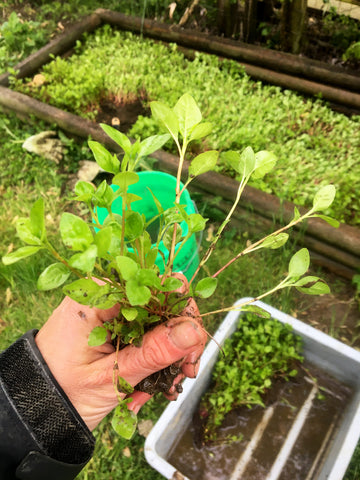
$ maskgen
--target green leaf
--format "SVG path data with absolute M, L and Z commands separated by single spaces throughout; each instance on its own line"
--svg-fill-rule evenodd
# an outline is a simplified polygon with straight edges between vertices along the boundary
M 124 307 L 121 309 L 121 313 L 127 321 L 132 321 L 136 319 L 138 315 L 138 310 L 135 308 Z
M 78 201 L 82 201 L 86 203 L 88 203 L 91 201 L 95 191 L 95 186 L 92 184 L 88 182 L 82 181 L 78 181 L 75 186 L 74 190 L 76 195 L 77 195 L 76 200 Z
M 150 102 L 150 106 L 153 118 L 159 123 L 164 125 L 173 137 L 176 139 L 178 138 L 178 121 L 176 116 L 174 112 L 166 105 L 160 102 L 154 101 Z
M 149 268 L 153 266 L 154 265 L 157 258 L 158 252 L 159 251 L 158 248 L 152 248 L 146 256 L 145 259 L 146 267 Z
M 188 222 L 189 218 L 189 216 L 187 212 L 186 211 L 186 206 L 181 204 L 178 204 L 177 207 L 182 218 L 185 222 Z
M 42 247 L 38 246 L 24 246 L 26 247 L 22 247 L 15 251 L 5 255 L 2 257 L 2 261 L 5 265 L 9 265 L 15 263 L 20 260 L 24 258 L 28 257 L 38 252 Z
M 119 269 L 121 275 L 124 280 L 127 281 L 131 279 L 135 276 L 139 269 L 139 264 L 129 257 L 125 256 L 117 256 L 116 258 L 116 262 Z
M 266 248 L 275 249 L 282 247 L 287 241 L 289 237 L 290 236 L 286 233 L 280 233 L 276 235 L 271 235 L 267 237 L 261 245 L 262 248 Z
M 295 286 L 303 286 L 312 283 L 314 283 L 320 280 L 319 277 L 313 276 L 305 276 L 298 280 L 292 285 Z
M 91 279 L 84 278 L 75 281 L 63 287 L 63 292 L 68 296 L 77 302 L 84 305 L 92 305 L 95 300 L 100 296 L 102 292 L 106 292 L 109 288 L 107 285 L 103 288 Z
M 209 150 L 200 154 L 193 159 L 189 167 L 189 177 L 195 177 L 202 174 L 214 169 L 219 155 L 218 151 L 213 150 Z
M 37 288 L 44 291 L 53 289 L 58 287 L 62 285 L 70 276 L 71 272 L 64 264 L 60 263 L 55 263 L 48 266 L 40 275 L 37 282 Z
M 74 268 L 79 270 L 84 273 L 91 273 L 94 268 L 97 255 L 97 245 L 91 245 L 83 252 L 73 255 L 69 261 L 70 266 Z
M 112 228 L 109 226 L 105 227 L 104 227 L 96 233 L 94 240 L 95 245 L 97 246 L 98 252 L 98 256 L 102 258 L 106 258 L 109 252 L 110 247 L 111 243 L 112 233 Z
M 240 174 L 245 176 L 246 177 L 252 173 L 255 167 L 256 161 L 256 156 L 252 148 L 253 147 L 247 146 L 243 151 L 240 156 L 240 167 L 238 171 Z
M 30 245 L 41 245 L 42 243 L 41 239 L 35 236 L 32 232 L 30 220 L 29 218 L 19 218 L 16 222 L 16 229 L 18 237 L 24 242 Z
M 40 197 L 34 204 L 31 209 L 30 214 L 30 227 L 33 235 L 41 240 L 43 240 L 45 236 L 45 229 L 44 206 L 44 200 Z
M 120 252 L 121 244 L 122 232 L 121 223 L 118 223 L 115 219 L 115 221 L 111 220 L 108 216 L 104 223 L 104 227 L 106 224 L 106 227 L 110 227 L 112 231 L 111 240 L 109 250 L 109 254 L 115 257 Z M 118 217 L 115 213 L 115 218 L 117 219 Z M 121 222 L 121 217 L 119 216 L 120 217 L 119 221 Z M 106 220 L 109 219 L 108 221 Z
M 125 171 L 127 172 L 121 172 L 119 173 L 113 178 L 112 183 L 119 186 L 121 194 L 124 194 L 127 190 L 130 185 L 136 184 L 139 180 L 139 176 L 137 173 L 129 171 Z
M 168 277 L 164 282 L 161 287 L 161 291 L 164 292 L 169 292 L 177 290 L 182 287 L 183 283 L 180 279 L 173 277 Z
M 98 295 L 94 298 L 93 302 L 90 306 L 95 307 L 101 309 L 108 309 L 119 303 L 119 300 L 118 295 L 114 294 L 109 294 L 111 295 L 107 295 L 109 288 L 108 286 L 103 286 L 103 292 L 100 290 Z M 104 293 L 103 295 L 101 294 Z
M 163 135 L 157 135 L 151 136 L 147 138 L 140 143 L 140 149 L 138 155 L 140 157 L 144 157 L 150 155 L 154 152 L 158 150 L 170 139 L 170 135 L 169 134 L 165 134 Z
M 170 225 L 166 230 L 162 238 L 165 247 L 170 251 L 173 239 L 174 229 L 175 229 L 175 225 Z M 182 230 L 179 224 L 176 224 L 176 234 L 175 245 L 179 243 L 181 240 L 182 234 Z
M 166 225 L 170 225 L 174 223 L 179 223 L 183 221 L 184 220 L 184 216 L 183 212 L 179 213 L 179 206 L 177 207 L 171 207 L 164 212 L 164 217 L 165 223 Z
M 306 294 L 317 295 L 326 294 L 330 293 L 330 289 L 328 285 L 322 280 L 318 277 L 314 276 L 307 276 L 302 278 L 295 282 L 292 286 L 294 286 L 301 292 Z
M 224 162 L 226 163 L 238 173 L 239 173 L 240 155 L 237 151 L 229 150 L 230 151 L 223 152 L 221 153 L 221 157 Z
M 139 212 L 131 211 L 126 213 L 125 232 L 125 236 L 127 241 L 131 242 L 140 236 L 144 232 L 145 224 L 143 216 Z
M 328 185 L 323 187 L 315 194 L 315 196 L 313 202 L 313 209 L 317 211 L 325 210 L 326 209 L 332 204 L 335 197 L 336 191 L 335 186 L 333 185 Z
M 262 178 L 266 174 L 273 169 L 277 161 L 277 157 L 274 153 L 267 151 L 260 151 L 255 154 L 255 170 L 252 176 L 253 179 L 257 179 Z
M 115 174 L 119 173 L 120 163 L 116 156 L 111 154 L 104 146 L 97 142 L 90 140 L 88 143 L 90 148 L 92 151 L 95 158 L 96 162 L 104 171 Z
M 202 114 L 193 97 L 187 93 L 184 93 L 177 102 L 173 110 L 178 120 L 179 130 L 184 139 L 188 139 L 188 137 L 191 133 L 192 129 L 201 122 L 202 118 Z
M 253 171 L 255 166 L 255 155 L 253 149 L 247 146 L 241 154 L 235 151 L 229 151 L 222 153 L 222 158 L 242 177 L 246 177 L 250 175 Z
M 337 220 L 331 217 L 319 214 L 317 215 L 313 215 L 313 217 L 315 217 L 319 218 L 323 220 L 332 226 L 332 227 L 337 228 L 340 226 L 340 222 Z
M 161 289 L 161 282 L 155 270 L 149 269 L 143 269 L 139 270 L 136 276 L 136 280 L 140 285 L 144 285 L 149 287 L 157 289 Z
M 310 263 L 310 258 L 309 251 L 305 248 L 303 248 L 294 254 L 290 260 L 288 270 L 288 275 L 291 277 L 296 277 L 301 276 L 306 273 L 309 267 Z
M 91 347 L 100 346 L 106 343 L 108 332 L 105 327 L 98 326 L 93 328 L 89 335 L 88 340 L 88 345 Z
M 133 393 L 134 389 L 123 377 L 119 376 L 117 378 L 117 388 L 120 393 L 124 393 L 128 395 L 132 393 Z
M 214 292 L 217 286 L 217 278 L 207 277 L 202 279 L 197 283 L 197 284 L 195 288 L 195 295 L 200 297 L 203 298 L 209 298 Z
M 92 200 L 94 205 L 97 206 L 106 207 L 106 203 L 104 202 L 103 198 L 105 195 L 107 187 L 108 186 L 106 180 L 104 180 L 96 189 L 93 196 Z
M 241 311 L 244 312 L 254 313 L 255 314 L 262 318 L 270 319 L 271 318 L 271 314 L 262 308 L 255 305 L 248 305 L 241 307 Z
M 208 135 L 212 132 L 212 124 L 209 122 L 204 122 L 197 125 L 192 129 L 189 141 L 191 141 L 199 139 L 204 137 Z
M 128 137 L 123 133 L 108 125 L 101 123 L 100 124 L 101 127 L 108 136 L 123 149 L 125 153 L 129 153 L 131 149 L 132 144 Z
M 322 281 L 318 281 L 309 287 L 303 286 L 305 287 L 296 287 L 297 290 L 303 293 L 313 295 L 317 295 L 328 294 L 330 293 L 330 289 L 328 285 Z
M 60 222 L 60 231 L 62 239 L 65 245 L 70 249 L 83 251 L 87 249 L 89 245 L 93 242 L 93 236 L 89 226 L 86 223 L 86 222 L 79 217 L 65 211 L 62 216 Z
M 301 216 L 299 209 L 295 206 L 294 209 L 294 215 L 292 221 L 297 221 Z
M 126 292 L 129 302 L 133 306 L 140 306 L 144 305 L 148 303 L 151 297 L 151 292 L 149 288 L 145 286 L 141 286 L 134 278 L 126 282 Z
M 128 192 L 126 198 L 128 206 L 129 205 L 133 202 L 137 201 L 142 199 L 143 198 L 135 194 L 131 193 Z
M 94 193 L 92 200 L 93 204 L 100 207 L 110 209 L 111 206 L 117 195 L 115 193 L 111 187 L 107 184 L 106 180 L 104 180 L 99 186 Z
M 193 233 L 203 231 L 205 228 L 207 220 L 199 214 L 195 213 L 189 215 L 187 222 L 189 230 L 189 231 Z
M 188 298 L 185 298 L 183 299 L 171 307 L 171 313 L 174 315 L 181 315 L 185 308 L 188 302 Z
M 152 197 L 157 209 L 158 213 L 160 214 L 164 212 L 164 209 L 161 203 L 150 188 L 148 187 L 147 187 Z M 152 222 L 150 221 L 149 221 L 148 224 Z
M 128 440 L 131 439 L 136 430 L 137 422 L 137 418 L 134 412 L 129 410 L 127 406 L 126 402 L 121 402 L 114 411 L 114 415 L 111 423 L 113 428 L 117 434 Z

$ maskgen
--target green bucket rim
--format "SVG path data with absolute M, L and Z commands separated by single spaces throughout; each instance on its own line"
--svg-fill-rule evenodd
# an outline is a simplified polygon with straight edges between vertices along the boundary
M 186 275 L 190 276 L 196 268 L 198 264 L 198 247 L 194 233 L 188 240 L 175 260 L 174 265 L 174 271 L 180 271 Z M 130 186 L 129 193 L 136 193 L 136 190 L 140 188 L 147 188 L 148 181 L 143 180 L 147 178 L 151 178 L 161 184 L 161 180 L 170 181 L 174 184 L 174 193 L 176 184 L 176 177 L 165 172 L 153 171 L 144 171 L 140 172 L 136 172 L 140 177 L 139 182 Z M 196 207 L 187 189 L 181 194 L 181 204 L 185 204 L 185 207 L 188 214 L 197 213 Z M 98 207 L 97 211 L 100 224 L 103 224 L 108 216 L 108 212 L 106 208 Z M 161 274 L 164 270 L 164 261 L 160 253 L 158 253 L 155 264 L 159 267 Z M 161 239 L 158 247 L 164 255 L 166 264 L 169 253 Z M 185 236 L 189 230 L 184 220 L 180 225 Z M 115 192 L 119 188 L 117 185 L 110 185 Z M 141 210 L 136 210 L 136 203 L 134 210 L 142 214 Z M 112 209 L 115 214 L 120 210 Z M 196 259 L 195 269 L 193 264 Z M 179 249 L 177 245 L 175 252 Z M 183 188 L 183 182 L 180 187 Z M 151 191 L 154 190 L 152 186 Z M 152 246 L 156 245 L 154 242 Z M 154 193 L 156 197 L 158 196 Z M 155 208 L 156 206 L 154 201 Z

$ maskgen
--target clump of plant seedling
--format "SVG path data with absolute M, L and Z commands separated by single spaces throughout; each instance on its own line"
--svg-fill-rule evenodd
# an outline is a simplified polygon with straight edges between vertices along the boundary
M 334 199 L 336 189 L 331 185 L 321 188 L 315 196 L 312 209 L 301 215 L 297 208 L 290 223 L 237 253 L 231 261 L 217 272 L 199 281 L 195 280 L 199 271 L 207 262 L 238 203 L 245 186 L 251 177 L 261 178 L 275 166 L 276 158 L 272 153 L 265 151 L 254 152 L 250 146 L 241 153 L 230 151 L 222 154 L 240 177 L 238 192 L 233 206 L 219 229 L 190 281 L 189 292 L 179 297 L 178 290 L 183 283 L 173 275 L 174 260 L 191 236 L 205 229 L 206 219 L 197 213 L 189 214 L 181 203 L 181 195 L 193 179 L 215 167 L 220 152 L 212 150 L 200 154 L 191 161 L 184 186 L 181 180 L 187 149 L 190 143 L 203 138 L 211 132 L 211 124 L 202 120 L 202 115 L 194 99 L 185 93 L 172 108 L 156 101 L 151 103 L 152 115 L 168 133 L 154 136 L 132 143 L 127 136 L 107 125 L 101 125 L 107 135 L 121 147 L 124 153 L 121 161 L 98 142 L 90 141 L 89 145 L 99 166 L 113 175 L 112 186 L 103 181 L 97 188 L 90 183 L 79 181 L 75 187 L 75 199 L 85 204 L 89 212 L 89 221 L 70 213 L 64 212 L 60 221 L 60 234 L 67 253 L 63 256 L 53 246 L 47 236 L 44 217 L 44 202 L 40 198 L 32 207 L 29 218 L 21 218 L 16 222 L 17 234 L 27 245 L 4 256 L 2 261 L 8 265 L 38 252 L 48 251 L 55 260 L 39 276 L 37 287 L 42 290 L 50 290 L 63 285 L 63 292 L 81 304 L 104 309 L 119 303 L 122 307 L 117 318 L 101 327 L 97 327 L 90 333 L 89 346 L 96 346 L 105 343 L 109 331 L 117 350 L 130 343 L 137 344 L 147 330 L 181 313 L 190 297 L 209 298 L 216 289 L 219 274 L 234 261 L 261 248 L 276 249 L 285 244 L 288 238 L 286 230 L 311 217 L 320 217 L 334 225 L 336 221 L 318 213 L 327 209 Z M 128 190 L 140 180 L 136 171 L 141 160 L 163 146 L 171 138 L 175 142 L 179 155 L 174 205 L 165 210 L 154 194 L 153 199 L 159 213 L 149 220 L 133 209 L 133 204 L 140 198 Z M 277 290 L 293 286 L 304 293 L 317 294 L 329 293 L 328 286 L 316 276 L 305 276 L 309 266 L 309 252 L 302 248 L 290 260 L 287 276 L 276 286 L 253 300 L 257 300 Z M 130 438 L 136 426 L 136 419 L 127 408 L 127 401 L 119 397 L 119 404 L 115 411 L 113 425 L 120 435 Z M 131 394 L 133 389 L 124 379 L 118 378 L 114 367 L 114 385 L 119 391 Z M 147 231 L 151 223 L 159 222 L 159 232 L 154 242 Z M 113 201 L 120 197 L 122 202 L 121 215 L 112 211 Z M 257 312 L 259 308 L 248 303 L 235 307 L 247 311 Z M 101 224 L 98 213 L 100 208 L 108 210 L 108 218 Z M 165 252 L 159 249 L 161 239 L 166 247 Z
M 225 342 L 223 349 L 224 355 L 216 362 L 212 375 L 212 385 L 202 398 L 199 407 L 199 412 L 202 422 L 202 441 L 206 443 L 217 439 L 217 429 L 222 423 L 225 417 L 232 409 L 242 406 L 251 407 L 255 405 L 265 406 L 263 401 L 264 395 L 271 385 L 274 379 L 293 377 L 297 375 L 296 362 L 300 362 L 304 359 L 301 354 L 302 344 L 301 338 L 293 333 L 290 325 L 282 323 L 275 319 L 265 319 L 261 316 L 248 313 L 240 318 L 237 330 Z

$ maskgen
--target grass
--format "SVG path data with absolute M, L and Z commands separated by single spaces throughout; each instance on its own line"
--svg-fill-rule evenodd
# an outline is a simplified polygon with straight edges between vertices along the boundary
M 22 142 L 28 137 L 50 127 L 40 122 L 32 123 L 23 123 L 13 115 L 0 113 L 0 197 L 1 201 L 0 220 L 0 256 L 4 255 L 10 248 L 14 249 L 21 245 L 16 235 L 14 222 L 17 217 L 28 216 L 32 204 L 41 196 L 45 198 L 47 209 L 47 222 L 52 233 L 58 224 L 60 213 L 69 206 L 66 194 L 66 182 L 68 175 L 75 171 L 79 160 L 84 154 L 90 156 L 88 149 L 84 152 L 82 147 L 75 144 L 73 140 L 63 137 L 67 144 L 62 165 L 58 167 L 55 163 L 25 151 L 22 147 Z M 39 328 L 60 300 L 61 292 L 51 293 L 38 292 L 36 288 L 36 279 L 46 265 L 46 260 L 39 256 L 12 266 L 6 266 L 0 263 L 0 289 L 2 293 L 0 297 L 0 328 L 1 334 L 0 349 L 3 349 L 23 333 L 31 328 Z

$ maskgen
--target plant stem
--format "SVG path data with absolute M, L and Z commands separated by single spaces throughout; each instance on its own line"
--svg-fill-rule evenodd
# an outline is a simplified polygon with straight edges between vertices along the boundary
M 261 245 L 267 238 L 271 236 L 275 236 L 283 232 L 301 222 L 306 218 L 307 218 L 313 214 L 311 210 L 305 214 L 298 219 L 292 221 L 286 226 L 280 228 L 276 231 L 271 234 L 264 237 L 255 243 L 251 245 L 239 253 L 234 257 L 225 265 L 219 269 L 216 273 L 211 276 L 215 278 L 233 263 L 241 257 L 256 250 L 261 247 Z
M 116 353 L 113 369 L 113 384 L 115 392 L 119 402 L 121 402 L 123 400 L 117 387 L 118 373 L 118 357 L 120 342 L 120 337 L 118 334 L 117 338 L 116 349 L 115 355 Z
M 242 306 L 243 307 L 250 304 L 260 300 L 265 297 L 277 291 L 290 285 L 286 284 L 287 281 L 289 277 L 287 277 L 275 287 L 268 291 L 260 295 L 241 304 L 235 305 L 225 308 L 205 313 L 199 315 L 202 317 L 210 315 L 215 314 L 233 311 L 240 310 Z
M 238 204 L 244 189 L 247 182 L 248 178 L 243 177 L 238 188 L 237 195 L 235 201 L 226 218 L 219 228 L 217 232 L 213 241 L 199 264 L 195 272 L 189 282 L 189 286 L 192 283 L 199 271 L 207 261 L 210 257 L 225 227 L 229 223 L 230 219 Z
M 177 172 L 176 183 L 176 190 L 175 205 L 179 205 L 182 191 L 180 187 L 181 183 L 181 175 L 183 167 L 187 145 L 185 139 L 182 148 L 181 148 L 179 143 L 176 141 L 179 152 L 179 164 Z M 166 278 L 167 274 L 171 275 L 172 271 L 174 258 L 175 254 L 176 241 L 177 227 L 178 223 L 175 223 L 169 255 L 167 267 L 164 275 Z
M 55 259 L 62 263 L 73 273 L 80 278 L 85 278 L 85 276 L 81 274 L 78 270 L 75 269 L 63 258 L 61 256 L 47 240 L 46 241 L 44 245 L 52 255 L 53 255 Z
M 126 203 L 127 191 L 126 191 L 122 200 L 122 223 L 121 238 L 120 255 L 123 255 L 124 249 L 125 229 L 125 221 L 126 207 Z

